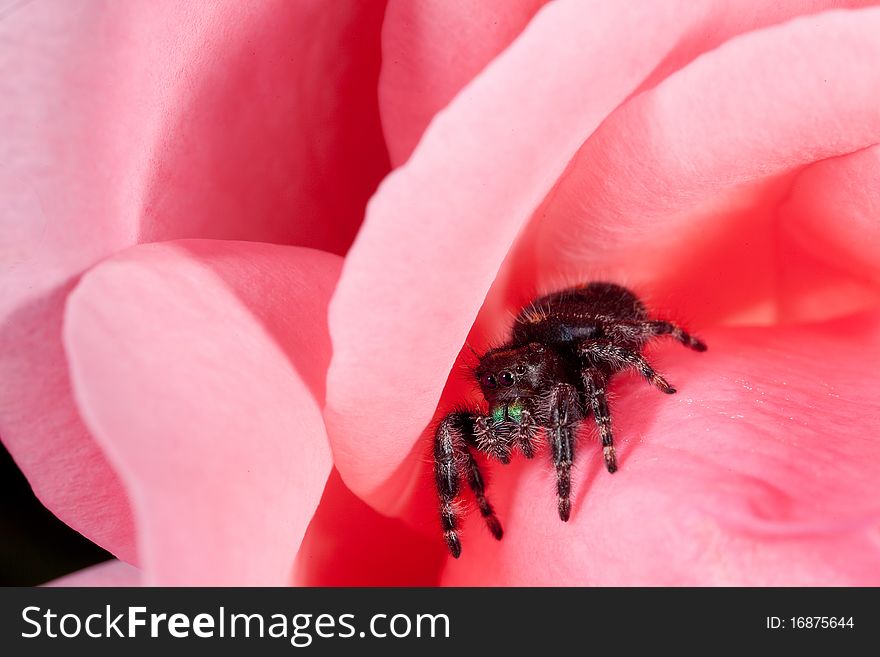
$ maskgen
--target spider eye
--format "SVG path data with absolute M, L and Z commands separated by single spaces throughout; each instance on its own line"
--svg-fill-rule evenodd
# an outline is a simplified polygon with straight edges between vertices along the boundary
M 514 378 L 512 373 L 508 371 L 502 371 L 499 375 L 499 379 L 503 386 L 511 386 L 514 382 Z
M 493 388 L 497 387 L 497 382 L 495 377 L 491 374 L 486 374 L 481 377 L 481 383 L 484 387 L 489 388 Z
M 524 374 L 526 370 L 524 366 L 522 365 L 518 365 L 515 367 L 515 371 L 518 375 L 522 375 Z

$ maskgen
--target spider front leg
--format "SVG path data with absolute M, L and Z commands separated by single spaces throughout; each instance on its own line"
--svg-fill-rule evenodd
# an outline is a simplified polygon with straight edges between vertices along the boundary
M 607 377 L 597 370 L 586 369 L 581 373 L 590 406 L 598 429 L 603 449 L 603 456 L 608 473 L 614 473 L 618 469 L 613 441 L 610 413 L 608 408 L 606 392 Z
M 550 406 L 550 436 L 553 460 L 556 470 L 556 481 L 559 518 L 564 521 L 569 521 L 571 506 L 571 468 L 574 457 L 574 440 L 576 428 L 582 417 L 576 388 L 568 384 L 559 384 L 552 391 L 549 398 Z
M 664 393 L 673 394 L 677 391 L 660 375 L 655 371 L 644 357 L 635 351 L 621 347 L 608 340 L 589 340 L 579 344 L 578 351 L 586 360 L 589 364 L 598 368 L 605 366 L 614 371 L 630 368 L 637 370 L 647 380 Z
M 440 504 L 440 518 L 446 544 L 453 557 L 458 558 L 461 553 L 461 545 L 458 533 L 460 526 L 460 517 L 457 502 L 461 489 L 461 469 L 465 472 L 468 483 L 474 492 L 480 511 L 494 537 L 499 541 L 504 533 L 491 505 L 485 495 L 485 485 L 477 463 L 466 443 L 476 441 L 474 434 L 474 425 L 482 416 L 464 412 L 456 412 L 446 416 L 437 429 L 434 444 L 435 478 Z

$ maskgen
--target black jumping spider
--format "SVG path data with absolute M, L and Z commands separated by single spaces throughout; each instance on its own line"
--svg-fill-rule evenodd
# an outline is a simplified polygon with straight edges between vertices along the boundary
M 592 412 L 601 439 L 605 464 L 610 474 L 617 470 L 606 392 L 608 381 L 615 373 L 631 367 L 668 395 L 676 392 L 640 353 L 646 343 L 656 336 L 669 335 L 693 350 L 706 351 L 706 345 L 669 321 L 651 320 L 642 302 L 630 291 L 613 283 L 595 282 L 579 287 L 567 289 L 541 297 L 519 313 L 508 342 L 485 353 L 474 371 L 489 411 L 459 410 L 446 415 L 436 430 L 434 446 L 435 475 L 440 501 L 441 521 L 446 543 L 453 557 L 460 557 L 459 516 L 455 502 L 461 490 L 461 478 L 466 479 L 494 538 L 501 540 L 503 529 L 485 495 L 485 485 L 471 447 L 507 464 L 515 447 L 527 458 L 533 458 L 539 432 L 547 432 L 555 465 L 559 517 L 566 522 L 570 517 L 571 470 L 577 426 Z

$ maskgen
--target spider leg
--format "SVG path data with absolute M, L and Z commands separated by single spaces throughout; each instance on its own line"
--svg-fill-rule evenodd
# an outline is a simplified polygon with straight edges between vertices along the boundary
M 681 327 L 671 322 L 663 320 L 645 320 L 636 322 L 617 322 L 608 327 L 606 331 L 610 338 L 633 339 L 642 342 L 658 336 L 669 335 L 685 346 L 699 352 L 707 351 L 705 343 L 684 331 Z
M 631 368 L 641 373 L 644 378 L 664 393 L 672 394 L 677 391 L 660 375 L 656 372 L 642 355 L 635 351 L 621 347 L 608 340 L 589 340 L 581 343 L 578 348 L 579 353 L 587 359 L 589 363 L 597 367 L 608 366 L 612 367 L 614 371 Z
M 497 540 L 501 540 L 503 534 L 503 530 L 491 504 L 485 496 L 485 485 L 477 462 L 473 455 L 466 446 L 464 451 L 467 459 L 466 467 L 468 483 L 475 495 L 480 512 L 487 524 L 492 534 Z
M 552 455 L 556 471 L 556 481 L 559 518 L 564 521 L 569 521 L 571 506 L 571 467 L 573 462 L 575 429 L 582 418 L 576 387 L 567 384 L 558 384 L 550 393 L 550 437 L 552 449 Z
M 485 484 L 476 460 L 468 447 L 468 442 L 475 442 L 474 427 L 479 419 L 485 417 L 466 412 L 456 412 L 446 416 L 436 431 L 434 445 L 435 478 L 440 504 L 440 518 L 446 544 L 453 557 L 458 558 L 461 553 L 461 544 L 458 532 L 460 528 L 460 511 L 457 503 L 461 490 L 461 471 L 464 470 L 468 483 L 474 492 L 481 513 L 494 537 L 499 541 L 504 533 L 491 505 L 485 495 Z
M 455 503 L 460 491 L 460 478 L 458 462 L 464 442 L 461 431 L 462 419 L 460 414 L 450 414 L 441 423 L 436 432 L 434 446 L 435 478 L 440 504 L 440 518 L 446 544 L 453 557 L 458 558 L 461 553 L 461 545 L 458 533 L 460 523 L 458 510 Z
M 608 473 L 614 473 L 617 469 L 616 455 L 613 443 L 613 435 L 605 388 L 607 383 L 607 376 L 596 370 L 588 368 L 582 371 L 582 376 L 589 401 L 599 433 L 603 449 L 603 456 Z
M 523 409 L 514 437 L 514 441 L 526 459 L 533 459 L 535 452 L 535 444 L 540 428 L 529 411 Z

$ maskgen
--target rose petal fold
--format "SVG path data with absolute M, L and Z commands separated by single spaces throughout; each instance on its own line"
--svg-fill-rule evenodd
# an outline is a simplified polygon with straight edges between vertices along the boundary
M 326 307 L 339 272 L 340 258 L 324 252 L 256 243 L 194 240 L 138 246 L 108 260 L 86 274 L 68 301 L 64 335 L 74 392 L 83 418 L 124 479 L 134 510 L 145 583 L 160 585 L 259 585 L 287 583 L 294 557 L 321 495 L 332 464 L 320 411 L 330 347 L 326 324 Z
M 377 103 L 382 3 L 271 0 L 258 3 L 185 3 L 161 1 L 45 0 L 4 4 L 0 26 L 0 261 L 0 435 L 43 503 L 68 524 L 125 560 L 136 560 L 130 508 L 117 476 L 82 424 L 72 400 L 60 336 L 64 300 L 82 272 L 106 256 L 137 242 L 185 237 L 230 238 L 295 243 L 343 253 L 356 233 L 366 200 L 388 168 Z
M 779 232 L 779 207 L 791 191 L 795 174 L 809 164 L 862 149 L 880 141 L 880 115 L 872 109 L 880 102 L 880 40 L 880 8 L 828 12 L 740 35 L 699 58 L 615 111 L 578 153 L 558 187 L 538 212 L 540 217 L 519 245 L 525 257 L 535 254 L 534 272 L 516 274 L 546 284 L 555 278 L 607 277 L 650 289 L 661 302 L 697 322 L 770 323 L 780 318 L 777 279 L 789 267 L 806 268 L 786 250 L 790 232 Z M 837 312 L 846 313 L 867 306 L 862 293 L 850 304 L 838 305 Z M 823 224 L 829 232 L 848 220 L 844 212 Z M 796 316 L 789 313 L 787 322 L 831 316 Z M 511 257 L 512 267 L 523 260 Z
M 876 392 L 880 387 L 880 314 L 874 312 L 828 323 L 791 327 L 718 329 L 704 333 L 710 350 L 700 355 L 672 343 L 657 346 L 649 358 L 679 391 L 673 397 L 663 395 L 634 376 L 622 375 L 612 384 L 611 410 L 621 469 L 611 476 L 604 469 L 595 429 L 590 422 L 580 433 L 573 479 L 573 511 L 568 524 L 560 521 L 556 512 L 554 475 L 546 449 L 530 462 L 519 461 L 508 467 L 490 466 L 488 495 L 506 528 L 502 542 L 492 539 L 478 513 L 471 513 L 464 527 L 462 558 L 448 561 L 442 583 L 450 585 L 809 585 L 876 586 L 880 581 L 880 407 Z
M 451 100 L 457 92 L 516 37 L 546 0 L 486 0 L 476 3 L 465 0 L 389 0 L 382 28 L 382 70 L 379 83 L 379 98 L 382 123 L 392 165 L 398 166 L 407 160 L 432 117 Z
M 383 63 L 379 89 L 382 122 L 393 166 L 398 166 L 407 159 L 430 121 L 485 65 L 515 39 L 535 13 L 545 4 L 544 0 L 488 0 L 478 3 L 463 2 L 456 0 L 389 0 L 382 29 Z M 836 8 L 855 8 L 876 4 L 876 0 L 782 0 L 771 3 L 756 3 L 751 0 L 708 0 L 691 3 L 694 8 L 700 5 L 706 10 L 701 25 L 664 57 L 639 87 L 639 91 L 650 88 L 703 53 L 713 49 L 731 37 L 755 29 L 783 22 L 792 18 Z
M 802 317 L 819 318 L 840 314 L 854 307 L 880 305 L 880 179 L 880 147 L 875 146 L 847 155 L 820 161 L 806 168 L 796 177 L 789 195 L 778 211 L 779 258 L 786 266 L 779 269 L 780 320 L 790 322 Z

